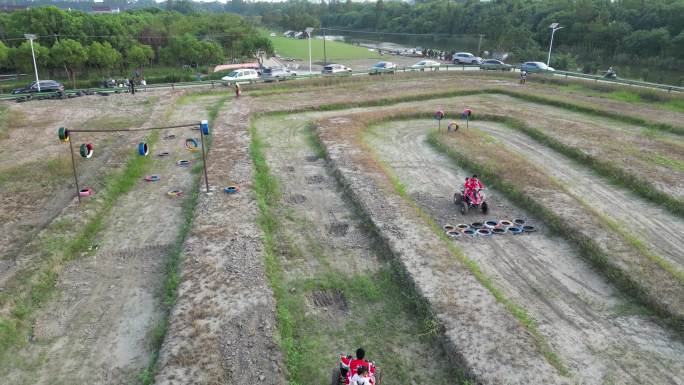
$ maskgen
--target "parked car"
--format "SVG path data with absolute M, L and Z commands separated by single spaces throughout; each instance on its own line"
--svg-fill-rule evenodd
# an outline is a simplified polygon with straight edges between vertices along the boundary
M 428 69 L 439 69 L 441 63 L 438 62 L 433 60 L 422 60 L 411 66 L 412 71 L 413 70 L 418 70 L 423 71 L 427 68 Z
M 347 73 L 351 73 L 352 69 L 343 65 L 339 64 L 329 64 L 325 66 L 324 66 L 321 71 L 322 74 L 332 74 Z
M 271 68 L 267 68 L 263 69 L 261 76 L 264 82 L 276 81 L 289 79 L 297 76 L 296 72 L 286 68 L 276 67 Z
M 52 80 L 44 80 L 39 82 L 40 84 L 40 92 L 51 92 L 64 91 L 64 86 L 60 83 L 56 81 Z M 38 92 L 38 85 L 35 81 L 24 87 L 11 90 L 11 94 L 29 93 L 33 93 Z
M 369 74 L 373 75 L 374 74 L 391 73 L 395 73 L 396 69 L 396 65 L 395 63 L 382 61 L 377 63 L 373 66 L 369 72 Z
M 471 53 L 463 52 L 458 52 L 453 55 L 453 64 L 479 64 L 482 62 L 482 58 L 475 56 Z
M 480 65 L 480 69 L 485 70 L 492 70 L 511 71 L 513 68 L 513 66 L 505 63 L 499 60 L 493 59 L 486 59 L 488 60 L 483 60 L 481 64 Z
M 256 82 L 259 77 L 259 75 L 256 70 L 252 69 L 239 69 L 231 72 L 226 76 L 222 77 L 221 80 L 226 81 L 231 85 L 238 83 L 252 83 Z
M 551 71 L 555 71 L 555 69 L 546 65 L 545 63 L 541 62 L 524 62 L 521 67 L 521 71 L 525 71 L 529 73 L 540 72 Z

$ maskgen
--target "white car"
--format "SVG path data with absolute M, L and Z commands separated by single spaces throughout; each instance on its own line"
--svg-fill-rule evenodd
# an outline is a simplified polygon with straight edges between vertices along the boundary
M 453 55 L 453 64 L 481 64 L 482 62 L 482 58 L 475 56 L 471 53 L 465 52 L 458 52 Z
M 322 74 L 328 74 L 347 73 L 351 73 L 352 69 L 343 65 L 339 64 L 329 64 L 325 66 L 324 66 L 321 71 Z
M 248 83 L 252 83 L 256 82 L 259 77 L 259 75 L 256 70 L 252 69 L 239 69 L 233 71 L 226 76 L 222 77 L 221 80 L 226 81 L 230 84 L 243 83 L 241 84 Z
M 438 62 L 433 60 L 423 60 L 411 66 L 412 71 L 413 70 L 420 70 L 422 71 L 427 68 L 429 69 L 433 69 L 437 68 L 437 70 L 440 66 L 442 64 Z

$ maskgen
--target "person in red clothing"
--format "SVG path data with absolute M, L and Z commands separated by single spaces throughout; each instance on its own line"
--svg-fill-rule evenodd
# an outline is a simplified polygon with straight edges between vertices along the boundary
M 477 176 L 478 175 L 473 175 L 469 180 L 467 183 L 468 185 L 468 195 L 467 195 L 469 198 L 471 203 L 476 203 L 480 195 L 479 190 L 484 188 L 484 186 L 479 180 Z
M 375 365 L 365 360 L 365 351 L 362 347 L 356 350 L 356 358 L 352 360 L 349 364 L 350 371 L 349 369 L 348 379 L 351 379 L 357 372 L 358 367 L 363 366 L 369 370 L 370 376 L 370 380 L 371 384 L 375 384 Z

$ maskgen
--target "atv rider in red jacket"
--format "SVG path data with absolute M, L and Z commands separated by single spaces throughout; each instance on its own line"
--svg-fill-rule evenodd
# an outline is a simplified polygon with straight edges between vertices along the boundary
M 357 369 L 359 366 L 363 366 L 367 369 L 368 367 L 371 377 L 370 383 L 375 384 L 375 365 L 365 360 L 365 352 L 363 348 L 356 349 L 356 358 L 349 362 L 349 371 L 345 383 L 349 384 L 349 381 L 353 375 L 357 373 Z
M 473 175 L 470 179 L 466 178 L 465 190 L 464 195 L 468 197 L 470 204 L 475 204 L 479 199 L 480 194 L 479 190 L 484 188 L 484 186 L 478 179 L 477 175 Z

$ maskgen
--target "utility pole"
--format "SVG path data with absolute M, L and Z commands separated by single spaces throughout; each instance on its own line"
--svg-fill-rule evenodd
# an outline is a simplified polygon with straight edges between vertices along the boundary
M 476 56 L 480 56 L 480 53 L 481 43 L 484 35 L 483 34 L 479 34 L 478 48 L 477 49 Z
M 305 30 L 308 36 L 309 44 L 309 78 L 313 77 L 312 76 L 312 61 L 311 42 L 311 34 L 314 29 L 315 28 L 310 27 L 308 28 L 305 29 Z
M 327 61 L 326 46 L 326 33 L 325 28 L 321 28 L 321 29 L 323 33 L 323 41 L 324 59 L 324 66 L 327 65 Z
M 559 26 L 559 23 L 553 23 L 548 27 L 553 30 L 552 31 L 550 45 L 547 60 L 547 67 L 550 65 L 550 61 L 551 53 L 553 42 L 554 35 L 557 30 L 564 28 Z
M 38 87 L 38 92 L 41 92 L 36 62 L 35 57 L 33 42 L 34 39 L 36 39 L 36 35 L 34 34 L 25 34 L 24 37 L 30 41 L 30 44 L 32 53 L 33 63 L 36 81 L 37 89 Z

